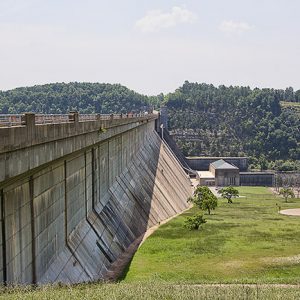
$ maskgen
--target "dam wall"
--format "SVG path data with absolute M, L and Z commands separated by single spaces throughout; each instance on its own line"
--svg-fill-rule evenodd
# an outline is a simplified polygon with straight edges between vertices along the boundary
M 172 153 L 155 131 L 156 115 L 149 115 L 130 117 L 106 118 L 94 117 L 90 120 L 80 121 L 78 114 L 72 114 L 66 123 L 36 124 L 36 116 L 28 114 L 21 126 L 0 128 L 0 282 L 11 284 L 75 283 L 102 279 L 108 271 L 110 266 L 128 247 L 133 241 L 145 233 L 147 229 L 187 208 L 187 199 L 192 193 L 191 185 L 188 177 Z

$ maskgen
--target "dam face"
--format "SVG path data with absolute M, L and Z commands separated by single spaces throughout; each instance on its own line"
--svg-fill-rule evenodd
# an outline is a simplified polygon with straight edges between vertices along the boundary
M 50 283 L 54 282 L 73 283 L 98 280 L 106 275 L 110 266 L 128 247 L 133 241 L 142 235 L 150 227 L 165 219 L 182 211 L 187 208 L 187 198 L 193 193 L 189 179 L 172 153 L 155 131 L 157 115 L 131 116 L 81 116 L 75 113 L 59 120 L 53 120 L 50 125 L 46 116 L 25 115 L 18 126 L 0 128 L 0 282 L 12 284 Z

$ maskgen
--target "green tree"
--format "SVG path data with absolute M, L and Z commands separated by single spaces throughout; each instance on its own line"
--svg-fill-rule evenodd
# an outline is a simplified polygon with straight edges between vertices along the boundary
M 216 196 L 212 194 L 213 195 L 209 195 L 202 200 L 201 209 L 205 211 L 207 210 L 209 215 L 210 215 L 212 210 L 213 210 L 217 207 L 218 201 L 217 203 L 217 198 Z
M 231 186 L 227 187 L 225 187 L 217 192 L 221 194 L 223 198 L 227 199 L 228 203 L 233 203 L 232 198 L 234 197 L 238 197 L 239 195 L 239 193 L 237 189 Z
M 295 195 L 292 189 L 290 188 L 281 188 L 279 192 L 280 196 L 281 194 L 285 200 L 285 202 L 289 202 L 288 201 L 289 196 L 290 198 L 294 198 L 295 196 Z
M 184 223 L 184 227 L 190 230 L 198 230 L 202 224 L 206 223 L 206 221 L 201 213 L 199 213 L 191 217 L 187 217 Z
M 207 186 L 198 186 L 194 193 L 194 196 L 189 198 L 188 201 L 193 203 L 197 206 L 202 210 L 204 211 L 208 211 L 208 214 L 211 214 L 211 211 L 215 209 L 217 206 L 217 198 L 210 190 Z

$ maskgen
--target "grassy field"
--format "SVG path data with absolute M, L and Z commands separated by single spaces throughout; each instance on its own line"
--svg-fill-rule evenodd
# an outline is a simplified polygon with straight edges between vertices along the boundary
M 121 282 L 113 284 L 92 283 L 69 286 L 63 286 L 55 285 L 36 288 L 28 287 L 0 288 L 0 299 L 73 299 L 129 299 L 229 299 L 300 299 L 300 217 L 289 217 L 278 214 L 278 204 L 282 209 L 300 207 L 300 199 L 294 199 L 289 203 L 284 203 L 284 199 L 275 197 L 265 188 L 250 188 L 244 187 L 239 189 L 242 196 L 229 206 L 224 199 L 219 201 L 219 207 L 210 216 L 206 215 L 207 222 L 201 230 L 192 232 L 183 228 L 183 223 L 186 216 L 192 215 L 199 210 L 193 208 L 182 215 L 161 226 L 153 235 L 148 238 L 135 255 Z
M 219 206 L 210 216 L 206 215 L 207 223 L 203 225 L 203 229 L 198 231 L 189 231 L 183 227 L 184 217 L 192 215 L 199 210 L 195 207 L 178 217 L 163 225 L 151 236 L 145 242 L 137 252 L 125 273 L 123 280 L 128 283 L 133 282 L 148 281 L 197 284 L 202 283 L 289 283 L 296 284 L 300 283 L 300 218 L 280 215 L 276 203 L 283 209 L 300 207 L 300 199 L 295 199 L 286 204 L 283 199 L 275 197 L 267 188 L 259 187 L 241 187 L 240 192 L 241 198 L 234 200 L 233 204 L 227 204 L 225 200 L 219 200 Z

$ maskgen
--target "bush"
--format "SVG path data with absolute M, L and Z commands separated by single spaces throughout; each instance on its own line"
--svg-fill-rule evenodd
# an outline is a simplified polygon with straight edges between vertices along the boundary
M 187 217 L 184 223 L 184 227 L 190 230 L 198 230 L 202 224 L 206 223 L 206 221 L 201 213 L 199 213 L 191 217 Z

